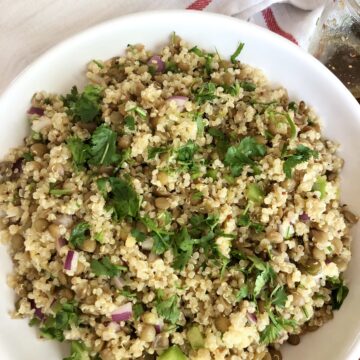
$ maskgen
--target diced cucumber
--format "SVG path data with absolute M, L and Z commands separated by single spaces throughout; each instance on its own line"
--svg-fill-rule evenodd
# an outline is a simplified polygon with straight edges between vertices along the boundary
M 187 338 L 193 350 L 196 350 L 204 347 L 204 340 L 202 335 L 198 327 L 196 326 L 192 326 L 187 332 Z
M 186 360 L 188 359 L 183 353 L 177 345 L 175 345 L 169 348 L 156 359 L 160 360 Z
M 263 202 L 264 197 L 264 193 L 262 189 L 256 184 L 253 183 L 248 185 L 246 191 L 246 195 L 248 199 L 249 200 L 254 202 L 255 203 L 259 204 Z

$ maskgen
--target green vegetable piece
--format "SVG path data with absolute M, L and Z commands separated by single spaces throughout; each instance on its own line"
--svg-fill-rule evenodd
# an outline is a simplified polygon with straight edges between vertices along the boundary
M 204 82 L 195 92 L 195 102 L 199 105 L 205 104 L 206 102 L 210 102 L 216 98 L 215 91 L 216 93 L 216 86 L 214 83 L 210 82 Z
M 241 84 L 239 84 L 241 88 L 242 88 L 246 91 L 250 92 L 255 91 L 256 87 L 257 86 L 253 83 L 245 81 L 241 82 L 239 83 Z
M 252 183 L 247 186 L 246 193 L 247 199 L 257 204 L 261 204 L 263 202 L 265 194 L 264 193 L 262 189 L 256 184 Z
M 144 312 L 144 308 L 142 304 L 143 303 L 135 303 L 137 304 L 133 305 L 133 314 L 135 319 L 139 319 L 140 317 Z
M 133 116 L 129 115 L 127 115 L 126 117 L 125 115 L 124 122 L 126 127 L 131 131 L 135 131 L 135 120 Z
M 137 194 L 131 185 L 127 182 L 125 180 L 114 177 L 110 177 L 97 180 L 97 185 L 100 191 L 107 201 L 107 205 L 114 211 L 113 215 L 116 220 L 122 219 L 128 216 L 131 217 L 136 217 L 138 213 L 140 206 L 140 200 Z M 112 190 L 108 193 L 106 189 L 106 183 L 109 182 Z
M 338 278 L 331 278 L 327 280 L 330 284 L 331 292 L 332 308 L 335 310 L 339 310 L 341 307 L 349 292 L 349 291 L 348 287 L 344 285 L 343 280 Z
M 60 197 L 66 195 L 68 195 L 72 193 L 72 190 L 68 189 L 61 189 L 51 188 L 49 191 L 50 194 L 56 197 Z
M 318 156 L 318 152 L 311 149 L 303 145 L 299 145 L 296 149 L 295 153 L 292 155 L 287 156 L 287 157 L 283 165 L 283 169 L 285 174 L 287 178 L 291 178 L 292 177 L 292 173 L 295 166 L 299 164 L 310 160 L 311 157 L 317 158 Z
M 188 359 L 177 345 L 175 345 L 169 348 L 158 357 L 157 360 L 186 360 Z
M 123 266 L 117 265 L 112 264 L 110 258 L 106 256 L 99 260 L 92 260 L 90 264 L 91 269 L 93 273 L 97 276 L 107 276 L 112 277 L 116 276 L 122 271 L 127 271 L 127 268 Z
M 83 169 L 89 157 L 89 152 L 90 148 L 88 144 L 86 144 L 80 139 L 76 137 L 71 137 L 66 140 L 69 150 L 70 150 L 72 155 L 73 163 L 76 169 L 79 170 Z
M 275 306 L 282 308 L 285 306 L 287 299 L 287 295 L 283 286 L 278 285 L 273 291 L 271 294 L 270 299 L 271 297 L 271 304 Z
M 88 351 L 85 346 L 81 341 L 72 341 L 71 344 L 71 355 L 68 357 L 62 359 L 64 360 L 90 360 L 90 357 Z
M 189 342 L 193 350 L 197 350 L 204 347 L 204 339 L 198 327 L 197 326 L 193 326 L 186 332 L 187 339 Z
M 285 113 L 285 116 L 288 123 L 290 127 L 290 134 L 291 138 L 295 138 L 297 134 L 296 126 L 295 125 L 294 121 L 293 121 L 288 113 Z
M 166 153 L 170 151 L 170 148 L 165 146 L 161 146 L 163 147 L 149 147 L 148 150 L 148 160 L 155 159 L 156 155 L 158 155 Z
M 101 110 L 100 103 L 102 98 L 101 93 L 102 89 L 98 86 L 94 85 L 87 85 L 84 89 L 83 93 L 79 94 L 76 86 L 72 87 L 71 93 L 62 98 L 64 104 L 69 110 L 69 114 L 73 116 L 75 120 L 80 121 L 87 122 L 91 122 L 96 119 L 100 116 Z
M 226 153 L 224 161 L 225 165 L 230 167 L 231 171 L 231 175 L 236 177 L 240 175 L 244 166 L 249 164 L 254 169 L 256 165 L 255 159 L 265 156 L 266 152 L 266 147 L 262 144 L 258 143 L 254 138 L 250 137 L 244 137 L 238 145 L 229 147 Z
M 321 176 L 319 177 L 318 177 L 312 188 L 312 191 L 316 191 L 320 192 L 320 199 L 324 199 L 325 198 L 327 194 L 326 189 L 327 181 L 326 176 Z
M 33 154 L 30 152 L 25 152 L 24 154 L 23 152 L 22 158 L 26 161 L 32 161 L 34 158 Z
M 90 227 L 89 223 L 85 222 L 80 222 L 73 228 L 70 235 L 69 242 L 73 247 L 81 247 L 84 241 L 89 235 L 89 231 Z
M 240 301 L 248 297 L 249 293 L 248 285 L 246 284 L 242 286 L 236 294 L 235 296 L 236 298 L 236 302 Z
M 237 49 L 235 51 L 231 56 L 230 59 L 232 63 L 236 63 L 236 59 L 240 54 L 245 44 L 240 42 L 238 45 Z
M 113 131 L 105 124 L 98 127 L 93 134 L 91 138 L 91 142 L 90 155 L 89 163 L 93 165 L 110 165 L 119 161 L 120 157 L 117 152 L 117 148 L 116 144 L 117 136 L 116 132 Z
M 180 315 L 180 311 L 178 305 L 179 299 L 177 295 L 174 295 L 165 300 L 163 299 L 162 294 L 158 294 L 156 306 L 157 313 L 166 320 L 175 325 L 178 320 Z

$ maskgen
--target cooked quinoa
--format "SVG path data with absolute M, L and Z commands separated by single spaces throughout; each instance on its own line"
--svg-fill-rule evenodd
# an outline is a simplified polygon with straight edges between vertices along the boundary
M 81 93 L 75 86 L 69 94 L 61 95 L 39 92 L 34 95 L 27 115 L 32 130 L 22 146 L 12 150 L 1 164 L 0 202 L 1 238 L 9 247 L 15 268 L 8 281 L 18 297 L 13 317 L 30 318 L 30 324 L 38 326 L 40 337 L 71 342 L 71 360 L 88 360 L 158 359 L 162 360 L 199 359 L 264 360 L 281 359 L 280 345 L 287 341 L 296 346 L 302 335 L 323 325 L 341 305 L 349 290 L 341 279 L 351 257 L 349 228 L 358 218 L 339 203 L 339 175 L 344 161 L 336 155 L 338 145 L 322 137 L 318 116 L 304 102 L 290 101 L 285 88 L 271 86 L 261 71 L 239 61 L 243 44 L 239 45 L 230 60 L 189 45 L 173 34 L 169 44 L 156 54 L 139 45 L 128 45 L 125 55 L 104 61 L 94 60 L 87 65 L 88 84 Z

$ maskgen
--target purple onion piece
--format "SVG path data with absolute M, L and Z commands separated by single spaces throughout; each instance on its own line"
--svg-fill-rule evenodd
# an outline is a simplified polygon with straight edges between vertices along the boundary
M 304 222 L 309 221 L 310 219 L 309 215 L 305 213 L 301 213 L 303 214 L 299 215 L 299 219 Z
M 163 328 L 164 323 L 162 319 L 160 319 L 158 324 L 157 324 L 153 327 L 155 327 L 156 334 L 162 333 L 161 332 Z
M 180 112 L 181 111 L 184 109 L 185 105 L 185 104 L 189 99 L 188 97 L 184 96 L 172 96 L 167 99 L 169 101 L 174 101 L 176 104 Z
M 111 317 L 112 321 L 117 322 L 125 321 L 129 320 L 132 316 L 132 303 L 129 302 L 121 306 L 113 312 L 112 311 Z
M 33 107 L 33 106 L 28 109 L 27 114 L 32 115 L 37 115 L 42 116 L 44 114 L 44 110 L 40 108 L 36 107 Z
M 64 269 L 67 270 L 71 271 L 75 271 L 77 267 L 78 259 L 79 255 L 76 251 L 70 250 L 69 250 L 66 257 L 64 265 Z
M 254 324 L 258 323 L 257 322 L 257 317 L 255 313 L 251 313 L 247 312 L 247 317 L 250 322 Z
M 67 244 L 67 240 L 63 237 L 61 237 L 57 239 L 56 242 L 56 248 L 59 253 L 61 249 L 61 248 L 65 246 Z
M 165 64 L 164 62 L 159 55 L 154 55 L 148 60 L 147 64 L 155 69 L 155 71 L 159 73 L 163 73 L 165 70 Z
M 36 307 L 35 301 L 32 299 L 30 299 L 30 303 L 31 309 L 34 309 L 34 315 L 39 319 L 42 321 L 45 317 L 45 316 L 40 308 Z

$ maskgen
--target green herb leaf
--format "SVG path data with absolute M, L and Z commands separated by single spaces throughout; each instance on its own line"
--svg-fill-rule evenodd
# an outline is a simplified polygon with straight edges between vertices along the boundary
M 140 200 L 137 194 L 133 188 L 129 183 L 124 180 L 114 177 L 110 177 L 108 178 L 98 179 L 97 184 L 100 191 L 107 201 L 107 206 L 114 210 L 114 218 L 118 220 L 122 219 L 128 216 L 132 217 L 136 217 L 138 213 L 140 206 Z M 106 183 L 109 182 L 112 190 L 108 193 L 106 189 Z
M 204 82 L 195 92 L 195 102 L 199 105 L 205 104 L 206 102 L 210 102 L 216 98 L 215 91 L 216 93 L 216 86 L 214 83 L 210 82 Z
M 241 88 L 242 88 L 246 91 L 251 92 L 256 90 L 256 85 L 253 83 L 245 81 L 241 82 L 239 83 L 241 84 L 239 84 Z
M 72 190 L 68 189 L 64 189 L 50 188 L 49 193 L 54 196 L 57 197 L 62 197 L 60 196 L 68 195 L 72 193 Z
M 55 315 L 53 316 L 48 316 L 47 318 L 40 328 L 40 332 L 41 336 L 50 339 L 55 339 L 61 342 L 65 339 L 63 332 L 66 330 L 69 330 L 71 325 L 78 325 L 79 321 L 79 311 L 75 303 L 71 302 L 63 303 L 63 304 L 59 303 L 54 307 Z
M 92 260 L 90 264 L 92 272 L 97 276 L 107 276 L 112 277 L 116 276 L 122 271 L 127 271 L 127 268 L 123 266 L 117 265 L 112 264 L 109 257 L 107 256 L 106 256 L 99 260 Z
M 238 46 L 235 51 L 231 56 L 230 59 L 232 63 L 236 63 L 236 59 L 240 54 L 245 44 L 240 42 L 238 45 Z
M 102 99 L 101 94 L 102 89 L 98 86 L 94 85 L 87 85 L 84 89 L 83 93 L 79 94 L 76 86 L 72 87 L 71 93 L 62 98 L 65 106 L 69 109 L 69 113 L 77 120 L 85 122 L 90 122 L 94 120 L 100 116 L 101 110 L 100 104 Z
M 117 162 L 120 158 L 117 152 L 116 142 L 117 136 L 116 132 L 112 131 L 107 125 L 103 124 L 96 129 L 92 136 L 91 141 L 90 156 L 89 163 L 93 165 L 110 165 Z
M 68 357 L 62 359 L 65 360 L 90 360 L 90 357 L 87 349 L 83 343 L 84 342 L 78 341 L 71 341 L 71 355 Z
M 127 115 L 126 117 L 125 115 L 124 122 L 126 127 L 131 131 L 135 131 L 136 127 L 135 126 L 135 118 L 132 116 L 131 115 Z
M 177 295 L 174 295 L 165 300 L 161 297 L 163 296 L 158 296 L 156 306 L 157 313 L 166 320 L 170 322 L 172 324 L 176 324 L 177 320 L 179 319 L 180 313 L 179 306 L 178 308 L 179 299 Z
M 80 222 L 73 228 L 70 235 L 69 242 L 73 247 L 81 247 L 84 241 L 89 235 L 89 231 L 90 227 L 89 223 L 85 222 Z
M 287 295 L 283 286 L 278 285 L 273 291 L 271 294 L 270 299 L 271 297 L 271 304 L 275 306 L 282 308 L 285 306 L 287 299 Z
M 182 270 L 185 266 L 189 260 L 193 252 L 193 242 L 190 236 L 186 227 L 183 227 L 178 234 L 174 235 L 173 240 L 175 244 L 175 250 L 174 248 L 175 256 L 173 266 L 175 269 Z
M 252 183 L 248 185 L 246 189 L 246 195 L 247 199 L 257 204 L 261 204 L 263 202 L 264 198 L 265 195 L 263 191 L 257 184 L 253 183 Z
M 193 161 L 194 156 L 198 149 L 198 147 L 194 142 L 190 141 L 189 142 L 177 149 L 176 154 L 177 152 L 176 160 L 184 166 L 189 169 L 193 167 L 194 163 L 194 159 Z
M 236 302 L 238 302 L 248 297 L 249 293 L 248 285 L 246 284 L 244 284 L 239 290 L 236 295 Z
M 34 159 L 34 155 L 30 152 L 26 152 L 22 154 L 22 158 L 26 161 L 32 161 Z
M 254 138 L 250 137 L 244 137 L 238 145 L 229 147 L 226 153 L 224 161 L 225 165 L 230 167 L 232 176 L 236 177 L 240 175 L 244 166 L 246 165 L 250 165 L 254 168 L 256 164 L 254 159 L 265 156 L 266 152 L 266 147 L 263 145 L 258 143 Z
M 134 303 L 132 310 L 133 308 L 133 313 L 134 317 L 136 320 L 140 318 L 140 317 L 144 312 L 144 308 L 142 304 L 140 303 L 136 303 L 135 305 Z
M 342 279 L 335 279 L 331 278 L 327 280 L 330 285 L 331 291 L 332 308 L 335 310 L 339 310 L 341 307 L 343 303 L 349 292 L 349 290 L 347 286 L 345 286 Z
M 230 143 L 228 137 L 220 130 L 216 128 L 209 128 L 208 133 L 215 139 L 216 149 L 220 159 L 223 160 L 230 145 Z
M 146 238 L 146 234 L 145 234 L 136 228 L 135 228 L 131 230 L 131 235 L 139 242 L 143 242 Z
M 155 159 L 156 155 L 166 153 L 171 150 L 169 149 L 171 148 L 164 146 L 160 147 L 149 147 L 148 150 L 148 159 L 150 160 Z
M 79 170 L 83 168 L 87 161 L 89 157 L 89 151 L 90 149 L 88 144 L 86 144 L 80 139 L 76 137 L 71 137 L 66 140 L 66 142 L 72 155 L 73 163 L 75 167 L 75 168 Z
M 285 174 L 287 178 L 291 178 L 292 177 L 292 173 L 295 166 L 299 164 L 307 161 L 312 157 L 317 158 L 318 156 L 318 152 L 311 149 L 303 145 L 299 145 L 296 149 L 296 150 L 294 154 L 287 157 L 283 165 L 283 169 Z

